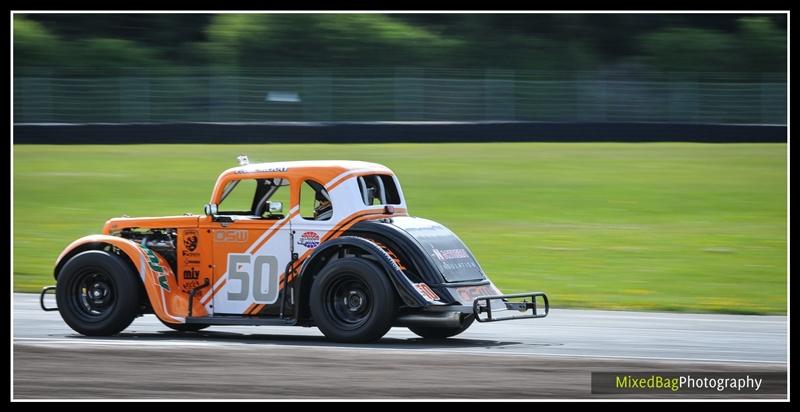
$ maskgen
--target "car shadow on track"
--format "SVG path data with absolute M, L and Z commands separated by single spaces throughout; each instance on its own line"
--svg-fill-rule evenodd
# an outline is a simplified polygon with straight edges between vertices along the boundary
M 164 341 L 207 342 L 234 343 L 259 345 L 257 344 L 297 346 L 338 347 L 344 346 L 386 348 L 391 349 L 426 349 L 447 348 L 451 349 L 464 348 L 495 348 L 522 344 L 522 342 L 456 338 L 440 339 L 408 338 L 408 339 L 385 337 L 377 342 L 362 344 L 343 344 L 329 341 L 323 336 L 261 334 L 247 334 L 223 331 L 177 332 L 179 331 L 161 331 L 157 332 L 124 332 L 112 337 L 104 337 L 105 340 L 116 339 L 127 341 L 153 342 Z M 93 338 L 74 334 L 71 338 L 83 340 Z M 550 346 L 549 344 L 543 343 L 535 346 Z

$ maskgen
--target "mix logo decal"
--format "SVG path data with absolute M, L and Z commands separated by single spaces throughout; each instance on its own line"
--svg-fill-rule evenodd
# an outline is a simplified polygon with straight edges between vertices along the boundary
M 308 248 L 313 248 L 317 247 L 320 243 L 320 237 L 318 233 L 310 231 L 303 233 L 300 237 L 297 243 L 304 246 Z
M 154 271 L 158 273 L 158 282 L 161 288 L 169 292 L 170 290 L 167 275 L 162 267 L 160 266 L 158 258 L 153 251 L 148 248 L 144 246 L 140 245 L 140 248 L 144 251 L 148 258 L 148 264 L 150 268 Z
M 186 231 L 184 234 L 183 244 L 185 249 L 190 252 L 194 252 L 196 250 L 198 241 L 198 233 L 195 231 Z
M 190 268 L 188 269 L 183 271 L 183 279 L 198 279 L 199 277 L 199 272 L 200 271 L 195 268 Z

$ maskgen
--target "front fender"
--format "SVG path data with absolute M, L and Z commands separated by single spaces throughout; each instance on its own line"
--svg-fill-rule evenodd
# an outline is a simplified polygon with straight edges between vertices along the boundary
M 181 292 L 175 276 L 167 261 L 156 252 L 142 245 L 120 237 L 105 235 L 91 235 L 76 240 L 66 247 L 57 258 L 54 273 L 56 280 L 61 267 L 73 256 L 83 251 L 104 249 L 108 246 L 118 249 L 134 266 L 147 294 L 148 299 L 154 312 L 163 322 L 172 323 L 185 323 L 185 317 L 188 312 L 189 297 Z M 204 316 L 208 314 L 202 305 L 196 304 L 192 315 Z

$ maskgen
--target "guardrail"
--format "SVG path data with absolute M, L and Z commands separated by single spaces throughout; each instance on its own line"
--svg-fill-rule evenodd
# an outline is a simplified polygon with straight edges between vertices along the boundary
M 143 123 L 119 124 L 14 124 L 14 144 L 127 144 L 150 143 L 375 143 L 402 142 L 459 142 L 504 141 L 580 142 L 596 141 L 627 142 L 683 141 L 716 143 L 733 142 L 787 142 L 787 127 L 783 125 L 753 125 L 665 123 L 555 122 L 276 122 L 272 123 Z

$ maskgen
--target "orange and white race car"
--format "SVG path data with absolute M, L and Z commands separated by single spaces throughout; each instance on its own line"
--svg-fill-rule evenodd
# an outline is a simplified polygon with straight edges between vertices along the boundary
M 460 334 L 474 322 L 543 317 L 550 311 L 546 295 L 538 292 L 501 296 L 462 241 L 446 227 L 429 220 L 409 216 L 398 178 L 384 165 L 355 161 L 303 161 L 249 164 L 245 155 L 239 157 L 240 165 L 220 174 L 203 215 L 109 219 L 100 235 L 90 235 L 74 241 L 58 256 L 54 271 L 57 286 L 49 286 L 40 293 L 43 310 L 58 310 L 69 327 L 84 335 L 113 335 L 125 329 L 137 316 L 152 313 L 167 326 L 178 331 L 197 331 L 212 325 L 290 325 L 318 327 L 331 341 L 366 342 L 379 339 L 393 326 L 402 326 L 425 338 L 444 338 Z M 45 307 L 44 295 L 55 289 L 57 308 Z

